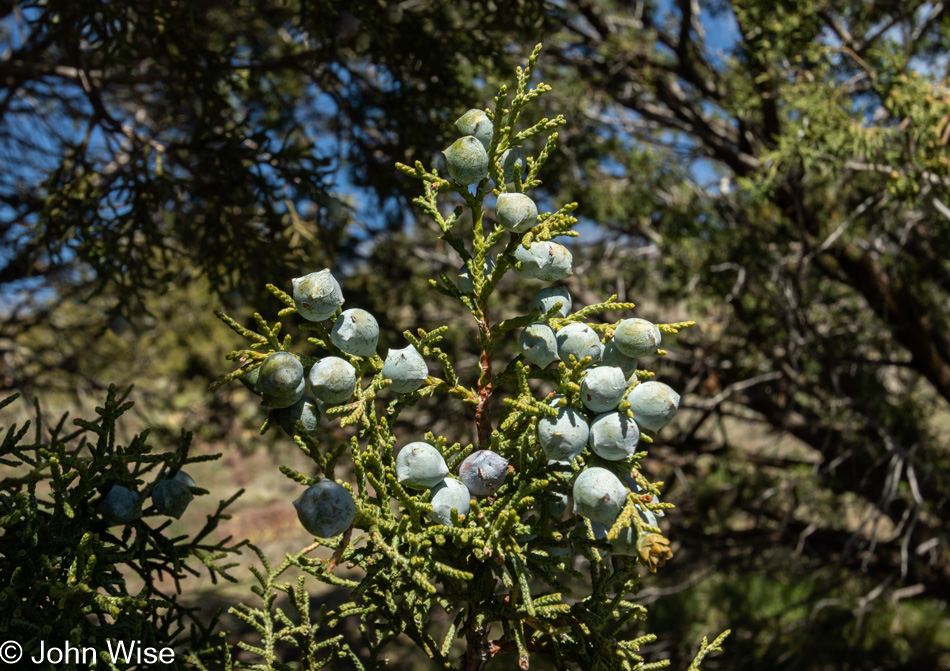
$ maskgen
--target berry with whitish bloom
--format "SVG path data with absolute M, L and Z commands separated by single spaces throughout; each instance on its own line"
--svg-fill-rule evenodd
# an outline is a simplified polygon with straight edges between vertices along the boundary
M 464 294 L 470 294 L 474 293 L 474 285 L 471 273 L 466 263 L 463 263 L 460 267 L 458 275 L 457 286 L 460 292 Z M 483 275 L 486 282 L 495 268 L 495 261 L 490 257 L 486 257 L 483 267 Z
M 383 377 L 392 380 L 390 388 L 397 393 L 403 394 L 415 391 L 423 385 L 428 376 L 428 368 L 424 359 L 419 353 L 414 346 L 410 345 L 401 349 L 390 349 L 385 360 L 382 372 Z
M 588 325 L 581 323 L 571 323 L 560 329 L 556 335 L 557 346 L 560 359 L 566 362 L 570 361 L 569 356 L 573 355 L 578 362 L 589 355 L 594 364 L 601 360 L 603 346 L 597 333 Z
M 638 556 L 637 540 L 638 536 L 636 528 L 633 525 L 622 528 L 617 538 L 609 542 L 611 548 L 611 552 L 618 555 L 634 556 Z
M 507 149 L 503 152 L 500 158 L 505 185 L 514 185 L 515 175 L 516 170 L 523 176 L 524 171 L 527 167 L 527 159 L 524 147 L 515 147 Z
M 530 307 L 531 311 L 537 309 L 541 311 L 542 315 L 546 314 L 559 303 L 561 306 L 556 313 L 561 317 L 567 317 L 572 309 L 572 300 L 569 291 L 564 287 L 546 287 L 539 290 L 532 299 Z
M 321 478 L 318 482 L 312 485 L 293 502 L 300 522 L 309 533 L 320 538 L 329 538 L 340 534 L 352 525 L 355 519 L 356 507 L 352 495 L 346 487 L 326 478 Z
M 616 408 L 622 400 L 628 385 L 626 377 L 620 368 L 608 366 L 587 369 L 581 382 L 581 399 L 585 407 L 595 412 L 607 412 Z
M 587 518 L 608 525 L 613 523 L 625 505 L 629 491 L 620 479 L 609 470 L 598 467 L 590 467 L 581 472 L 576 478 L 573 488 L 574 512 Z
M 498 223 L 505 229 L 515 233 L 523 233 L 534 227 L 537 221 L 538 213 L 537 204 L 529 197 L 520 193 L 503 193 L 497 197 L 495 210 Z
M 167 477 L 156 484 L 153 489 L 151 494 L 154 506 L 159 514 L 171 516 L 177 519 L 181 517 L 188 505 L 194 498 L 191 488 L 196 486 L 195 482 L 185 471 L 179 471 L 172 477 Z
M 338 405 L 347 401 L 353 396 L 357 385 L 356 370 L 349 362 L 341 358 L 330 356 L 318 360 L 310 370 L 310 383 L 312 392 L 316 398 L 330 406 Z
M 268 356 L 260 367 L 254 390 L 263 396 L 262 402 L 266 406 L 272 408 L 288 407 L 294 405 L 304 393 L 306 385 L 303 366 L 296 356 L 288 352 L 274 352 Z
M 376 319 L 367 311 L 357 308 L 353 308 L 343 312 L 334 323 L 330 333 L 330 338 L 333 344 L 343 351 L 354 356 L 367 357 L 373 356 L 376 352 L 379 334 L 379 328 Z
M 556 492 L 553 493 L 554 499 L 548 502 L 546 507 L 548 514 L 554 519 L 559 521 L 562 517 L 564 512 L 567 508 L 569 499 L 568 494 Z
M 456 128 L 461 136 L 473 136 L 481 142 L 487 152 L 493 136 L 493 127 L 492 122 L 484 110 L 478 109 L 470 109 L 458 119 L 455 123 Z
M 247 370 L 250 364 L 248 364 L 242 367 L 242 374 L 238 377 L 242 383 L 246 387 L 253 392 L 255 392 L 255 387 L 259 378 L 260 370 L 260 365 L 250 370 Z
M 321 321 L 331 317 L 344 302 L 341 287 L 328 268 L 292 280 L 293 286 L 293 298 L 295 307 L 300 315 L 310 321 Z
M 503 484 L 507 476 L 508 460 L 490 450 L 479 450 L 468 456 L 461 464 L 459 468 L 459 478 L 472 494 L 476 496 L 489 496 L 494 494 Z
M 397 479 L 404 486 L 416 488 L 431 488 L 437 486 L 447 476 L 449 471 L 444 459 L 435 447 L 425 442 L 417 441 L 405 445 L 396 456 L 395 468 Z
M 527 249 L 519 244 L 514 255 L 516 260 L 523 263 L 522 270 L 516 272 L 527 278 L 553 282 L 564 279 L 572 274 L 572 254 L 562 245 L 549 241 L 531 243 Z
M 637 366 L 637 359 L 634 357 L 630 357 L 621 352 L 614 339 L 610 339 L 605 343 L 600 363 L 604 366 L 612 366 L 620 368 L 629 382 L 633 381 L 631 378 L 635 373 Z
M 442 152 L 445 157 L 446 164 L 449 175 L 458 183 L 464 185 L 476 184 L 488 176 L 489 160 L 487 152 L 483 144 L 475 136 L 466 136 L 459 139 Z
M 313 435 L 319 430 L 320 416 L 320 410 L 315 400 L 305 396 L 292 406 L 277 410 L 275 419 L 280 427 L 288 436 L 292 437 L 297 434 L 296 424 L 299 420 L 308 435 Z
M 549 460 L 564 461 L 571 461 L 582 452 L 587 443 L 589 435 L 589 427 L 583 415 L 578 411 L 569 407 L 560 407 L 556 417 L 543 417 L 538 423 L 538 435 L 539 441 Z
M 431 518 L 439 525 L 452 526 L 451 512 L 454 508 L 460 518 L 470 512 L 471 494 L 466 486 L 460 481 L 450 477 L 447 477 L 431 488 L 432 495 L 431 500 L 432 507 Z
M 617 346 L 623 354 L 635 358 L 655 354 L 661 342 L 661 332 L 655 324 L 646 320 L 637 318 L 622 320 L 615 329 L 614 340 Z
M 140 513 L 139 507 L 140 499 L 139 494 L 121 485 L 114 485 L 103 499 L 100 505 L 100 512 L 104 520 L 111 525 L 126 524 L 138 518 Z
M 640 436 L 640 431 L 634 420 L 629 418 L 626 414 L 618 412 L 608 412 L 595 418 L 590 426 L 589 444 L 594 453 L 606 460 L 617 461 L 633 456 L 636 452 Z
M 647 381 L 638 385 L 628 394 L 626 399 L 629 403 L 634 414 L 634 419 L 641 428 L 656 432 L 668 424 L 673 418 L 678 408 L 680 401 L 680 395 L 667 385 L 661 382 L 653 381 Z
M 525 360 L 541 368 L 545 368 L 549 364 L 558 359 L 557 344 L 554 330 L 548 324 L 541 322 L 534 322 L 526 327 L 522 332 L 519 338 L 520 343 Z

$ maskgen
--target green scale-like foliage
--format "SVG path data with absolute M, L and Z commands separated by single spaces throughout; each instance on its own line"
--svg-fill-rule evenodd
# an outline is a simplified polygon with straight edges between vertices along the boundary
M 156 483 L 188 464 L 216 459 L 219 455 L 190 456 L 191 435 L 185 431 L 176 450 L 153 454 L 147 429 L 122 446 L 117 435 L 117 422 L 134 404 L 112 386 L 95 420 L 76 419 L 67 427 L 65 414 L 54 426 L 45 426 L 37 403 L 35 430 L 28 423 L 8 427 L 0 445 L 0 462 L 11 474 L 0 481 L 0 570 L 0 635 L 21 645 L 24 655 L 32 655 L 43 643 L 96 649 L 102 668 L 127 668 L 122 662 L 108 658 L 108 641 L 140 641 L 142 646 L 157 648 L 188 646 L 195 655 L 208 646 L 218 624 L 177 602 L 186 578 L 205 574 L 213 581 L 234 579 L 229 572 L 235 563 L 221 563 L 244 544 L 213 540 L 213 535 L 233 498 L 222 502 L 194 537 L 166 535 L 171 520 L 157 511 L 148 498 Z M 134 521 L 113 525 L 102 513 L 102 501 L 116 484 L 137 492 L 141 503 Z M 179 650 L 174 668 L 183 668 L 190 655 Z M 0 408 L 7 407 L 18 395 L 0 401 Z M 208 494 L 196 486 L 191 493 Z
M 528 668 L 531 654 L 544 654 L 559 668 L 648 669 L 666 666 L 665 660 L 648 663 L 637 651 L 656 637 L 636 634 L 630 624 L 645 619 L 647 609 L 631 600 L 640 588 L 640 565 L 654 571 L 670 557 L 669 542 L 646 516 L 673 506 L 657 502 L 658 485 L 645 480 L 639 469 L 644 450 L 622 461 L 607 462 L 586 449 L 570 464 L 551 463 L 538 443 L 538 421 L 558 411 L 531 387 L 550 386 L 589 421 L 596 415 L 584 409 L 580 396 L 580 379 L 595 362 L 589 357 L 559 362 L 555 368 L 540 369 L 517 356 L 501 367 L 495 362 L 496 346 L 532 321 L 545 321 L 555 330 L 603 314 L 635 307 L 612 298 L 560 318 L 556 308 L 492 322 L 488 310 L 502 277 L 523 267 L 514 257 L 519 245 L 573 235 L 575 202 L 538 217 L 536 225 L 521 235 L 488 225 L 483 206 L 488 195 L 505 192 L 500 156 L 508 148 L 529 145 L 548 133 L 542 149 L 506 187 L 524 193 L 539 185 L 539 173 L 554 147 L 562 117 L 543 119 L 524 131 L 515 130 L 523 108 L 550 87 L 528 85 L 540 49 L 535 49 L 525 69 L 518 69 L 514 94 L 503 86 L 487 114 L 494 126 L 488 148 L 489 175 L 470 190 L 417 163 L 396 168 L 423 183 L 423 194 L 416 201 L 469 268 L 473 291 L 465 294 L 444 273 L 430 285 L 473 315 L 481 354 L 478 384 L 467 387 L 439 343 L 447 327 L 403 333 L 411 347 L 442 370 L 409 394 L 397 395 L 388 389 L 381 356 L 353 356 L 337 348 L 324 321 L 299 324 L 312 346 L 351 363 L 361 381 L 349 401 L 321 409 L 330 421 L 357 428 L 352 440 L 324 446 L 321 431 L 309 432 L 298 422 L 294 443 L 312 458 L 319 478 L 281 467 L 283 473 L 304 487 L 326 478 L 338 480 L 352 493 L 356 508 L 355 523 L 338 537 L 321 539 L 272 568 L 261 553 L 262 570 L 255 570 L 262 607 L 242 606 L 232 611 L 261 634 L 260 645 L 240 644 L 261 659 L 250 668 L 283 668 L 273 649 L 278 640 L 298 646 L 304 668 L 318 668 L 344 656 L 359 668 L 378 668 L 386 646 L 403 634 L 441 668 L 482 669 L 495 654 L 515 652 L 520 668 Z M 398 447 L 424 437 L 396 435 L 400 415 L 424 399 L 441 396 L 471 407 L 476 439 L 465 446 L 429 432 L 423 439 L 440 452 L 454 478 L 462 461 L 476 450 L 491 449 L 509 462 L 507 479 L 490 497 L 473 499 L 466 516 L 452 509 L 450 526 L 431 522 L 431 491 L 405 488 L 396 475 Z M 598 536 L 588 519 L 550 515 L 548 507 L 557 494 L 569 495 L 577 473 L 596 465 L 637 484 L 610 530 Z M 221 313 L 220 318 L 252 344 L 228 356 L 242 365 L 215 385 L 250 375 L 274 351 L 292 351 L 292 337 L 256 313 L 253 331 Z M 295 586 L 277 579 L 293 567 L 328 585 L 350 589 L 348 601 L 311 614 L 303 577 Z M 350 616 L 357 619 L 368 650 L 368 659 L 358 657 L 344 641 L 320 634 Z M 627 527 L 633 527 L 637 552 L 632 556 L 611 553 L 611 543 Z M 297 314 L 293 296 L 272 285 L 268 288 L 284 305 L 279 318 Z M 589 324 L 602 338 L 611 339 L 618 322 Z M 287 595 L 297 616 L 292 618 L 274 604 L 279 592 Z M 357 569 L 358 577 L 341 577 L 333 571 L 340 564 Z M 444 198 L 459 199 L 465 204 L 443 215 Z M 693 322 L 660 325 L 660 331 L 671 335 Z M 320 545 L 334 550 L 329 559 L 309 556 Z M 297 354 L 307 373 L 317 359 Z M 630 388 L 653 373 L 639 369 Z M 460 225 L 465 207 L 470 211 L 470 228 Z M 573 568 L 577 554 L 584 558 L 583 573 Z M 618 410 L 633 418 L 628 402 L 621 401 Z M 490 256 L 495 264 L 489 275 L 483 269 Z M 466 642 L 460 659 L 453 643 Z M 263 428 L 276 423 L 276 409 Z M 432 622 L 450 623 L 438 632 Z M 719 647 L 719 639 L 701 653 Z

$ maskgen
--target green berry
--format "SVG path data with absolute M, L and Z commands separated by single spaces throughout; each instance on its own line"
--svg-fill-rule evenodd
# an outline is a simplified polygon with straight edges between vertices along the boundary
M 437 524 L 448 526 L 452 526 L 451 511 L 456 510 L 459 517 L 469 514 L 471 503 L 471 494 L 465 485 L 460 481 L 450 477 L 447 477 L 431 488 L 431 503 L 432 507 L 431 518 Z
M 519 340 L 525 360 L 543 369 L 558 358 L 556 336 L 553 330 L 548 324 L 541 322 L 535 322 L 530 324 L 522 331 Z
M 100 512 L 104 520 L 110 525 L 126 524 L 138 518 L 140 514 L 139 504 L 140 500 L 139 494 L 121 485 L 114 485 L 103 499 L 100 505 Z
M 607 366 L 591 368 L 585 372 L 581 384 L 581 399 L 585 407 L 595 412 L 606 412 L 616 409 L 622 400 L 628 384 L 626 377 L 620 368 Z
M 321 321 L 331 317 L 344 302 L 341 287 L 328 268 L 293 280 L 293 298 L 295 306 L 299 314 L 309 321 Z
M 285 433 L 291 437 L 297 434 L 296 423 L 300 422 L 308 435 L 315 435 L 319 429 L 320 419 L 320 410 L 315 400 L 304 396 L 292 406 L 277 410 L 275 420 Z
M 448 174 L 458 183 L 464 185 L 476 184 L 488 176 L 489 161 L 487 152 L 483 144 L 475 136 L 466 136 L 459 139 L 442 152 L 445 157 Z
M 640 432 L 636 423 L 625 414 L 618 412 L 608 412 L 595 418 L 590 427 L 589 444 L 593 452 L 604 459 L 611 461 L 623 460 L 635 454 L 639 443 Z
M 621 368 L 629 384 L 633 381 L 631 378 L 635 373 L 637 366 L 637 359 L 626 355 L 621 352 L 614 339 L 609 339 L 604 346 L 603 353 L 600 361 L 601 365 Z
M 538 423 L 538 435 L 539 441 L 548 459 L 559 461 L 571 461 L 582 452 L 587 443 L 589 435 L 589 427 L 582 413 L 570 407 L 560 407 L 556 417 L 543 417 Z
M 556 335 L 559 358 L 566 362 L 570 361 L 569 357 L 573 355 L 578 362 L 585 357 L 590 356 L 593 363 L 598 362 L 602 357 L 603 346 L 597 333 L 588 325 L 581 323 L 571 323 L 560 329 Z
M 502 227 L 514 233 L 523 233 L 534 227 L 537 221 L 538 213 L 537 204 L 529 197 L 520 193 L 504 193 L 498 196 L 496 203 L 496 219 Z
M 320 359 L 312 367 L 310 373 L 310 383 L 312 392 L 316 398 L 330 406 L 339 405 L 349 400 L 355 392 L 357 382 L 356 375 L 356 369 L 348 362 L 342 358 L 330 356 Z
M 491 496 L 501 487 L 505 480 L 508 472 L 508 461 L 493 451 L 487 450 L 479 450 L 468 456 L 459 467 L 459 478 L 472 494 L 476 496 Z
M 428 376 L 428 368 L 424 359 L 414 347 L 411 345 L 401 349 L 390 349 L 385 360 L 382 371 L 383 377 L 392 380 L 390 388 L 397 393 L 403 394 L 415 391 L 424 384 Z
M 471 109 L 461 116 L 455 123 L 456 128 L 461 136 L 473 136 L 480 141 L 486 151 L 488 150 L 493 136 L 493 127 L 492 122 L 484 110 L 476 109 Z
M 268 356 L 260 367 L 257 382 L 253 390 L 263 395 L 263 404 L 270 408 L 280 408 L 292 406 L 300 399 L 304 392 L 306 385 L 303 366 L 296 356 L 288 352 L 274 352 Z
M 242 383 L 246 387 L 253 392 L 255 391 L 255 387 L 258 381 L 260 372 L 260 366 L 256 366 L 253 369 L 247 370 L 251 364 L 247 364 L 242 367 L 242 374 L 238 377 Z
M 518 245 L 514 255 L 516 260 L 523 264 L 519 274 L 527 278 L 552 282 L 565 279 L 572 274 L 572 254 L 562 245 L 550 241 L 532 242 L 527 249 L 522 245 Z
M 525 149 L 522 147 L 513 147 L 504 151 L 499 159 L 502 167 L 503 178 L 506 185 L 514 186 L 515 176 L 516 169 L 524 178 L 524 171 L 527 167 L 527 161 Z
M 546 287 L 539 290 L 532 299 L 530 307 L 532 311 L 536 309 L 540 310 L 542 315 L 546 314 L 558 304 L 562 305 L 556 313 L 561 317 L 567 317 L 570 313 L 572 309 L 572 300 L 569 291 L 564 287 Z
M 644 319 L 634 318 L 624 320 L 615 328 L 614 341 L 622 353 L 629 357 L 636 358 L 655 354 L 661 342 L 661 332 L 654 324 Z
M 415 488 L 431 488 L 437 486 L 447 476 L 449 471 L 444 459 L 435 447 L 425 442 L 417 441 L 405 445 L 396 456 L 395 468 L 397 479 L 404 486 Z
M 556 520 L 560 520 L 563 516 L 564 511 L 566 510 L 569 502 L 568 494 L 556 492 L 552 494 L 555 498 L 547 503 L 546 510 L 551 517 Z
M 302 526 L 312 535 L 322 538 L 330 538 L 343 532 L 354 523 L 356 511 L 355 502 L 349 490 L 340 484 L 326 478 L 322 478 L 302 493 L 293 503 Z
M 158 513 L 179 519 L 189 504 L 194 498 L 191 488 L 196 486 L 195 482 L 185 471 L 179 471 L 172 477 L 168 477 L 155 484 L 151 494 L 153 503 Z
M 609 525 L 613 523 L 625 505 L 629 491 L 617 476 L 607 469 L 596 467 L 589 467 L 580 473 L 576 478 L 573 488 L 574 509 L 575 513 L 594 521 Z
M 657 381 L 647 381 L 636 386 L 627 396 L 626 400 L 630 403 L 636 422 L 641 428 L 656 432 L 668 424 L 676 414 L 680 401 L 680 395 L 667 385 Z
M 331 342 L 341 350 L 352 355 L 362 357 L 372 357 L 376 352 L 379 334 L 379 328 L 376 320 L 368 311 L 357 308 L 344 311 L 336 320 L 331 330 L 330 335 Z

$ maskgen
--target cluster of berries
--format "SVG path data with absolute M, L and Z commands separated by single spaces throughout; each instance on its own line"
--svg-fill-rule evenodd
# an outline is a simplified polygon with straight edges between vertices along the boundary
M 559 359 L 569 366 L 584 366 L 579 393 L 565 387 L 550 402 L 557 414 L 537 421 L 537 441 L 553 469 L 567 469 L 586 448 L 605 462 L 621 462 L 636 454 L 642 431 L 659 432 L 675 415 L 681 398 L 669 386 L 657 381 L 638 382 L 637 358 L 658 353 L 662 331 L 648 320 L 633 318 L 619 322 L 605 340 L 588 324 L 570 321 L 572 298 L 564 287 L 545 287 L 536 293 L 530 307 L 540 320 L 529 324 L 519 336 L 524 361 L 542 370 Z M 260 395 L 282 429 L 292 436 L 301 427 L 315 433 L 324 409 L 349 402 L 358 394 L 361 360 L 376 356 L 379 333 L 377 321 L 369 312 L 357 308 L 340 311 L 345 300 L 340 286 L 328 268 L 293 280 L 293 301 L 297 312 L 308 321 L 333 320 L 328 339 L 351 360 L 331 355 L 306 363 L 290 352 L 274 352 L 242 374 L 242 381 Z M 478 450 L 463 460 L 456 477 L 451 475 L 443 454 L 429 442 L 409 442 L 395 454 L 396 480 L 405 488 L 430 491 L 431 519 L 441 525 L 456 525 L 470 512 L 472 496 L 494 496 L 512 470 L 505 458 L 490 450 Z M 605 535 L 638 485 L 627 475 L 625 484 L 611 469 L 592 465 L 585 459 L 587 466 L 573 479 L 573 512 L 590 520 L 595 536 Z M 492 122 L 483 110 L 469 110 L 455 124 L 462 136 L 443 152 L 450 177 L 461 185 L 476 184 L 489 176 L 493 131 Z M 354 523 L 358 509 L 349 487 L 324 478 L 308 488 L 294 503 L 302 526 L 320 538 L 342 533 Z M 525 278 L 553 283 L 573 274 L 571 253 L 563 246 L 548 240 L 518 246 L 514 254 L 516 272 Z M 428 364 L 413 345 L 389 351 L 380 372 L 395 393 L 406 394 L 418 390 L 428 381 Z M 538 205 L 524 193 L 504 192 L 497 196 L 495 214 L 498 225 L 518 236 L 537 226 Z M 506 185 L 520 186 L 527 160 L 523 147 L 511 147 L 501 154 L 498 167 Z M 635 552 L 637 529 L 629 527 L 610 544 L 618 554 Z M 463 263 L 456 286 L 463 295 L 475 292 L 471 269 Z M 558 492 L 547 510 L 559 520 L 569 503 L 568 492 Z M 639 513 L 647 523 L 656 526 L 654 513 L 637 503 Z M 490 278 L 497 265 L 489 255 L 484 261 L 485 278 Z M 308 381 L 312 397 L 304 395 Z
M 180 518 L 194 497 L 193 489 L 197 484 L 186 472 L 178 470 L 174 475 L 167 476 L 154 485 L 151 492 L 152 503 L 157 514 Z M 111 525 L 127 524 L 140 517 L 142 497 L 137 492 L 121 485 L 114 485 L 102 500 L 99 510 L 104 520 Z

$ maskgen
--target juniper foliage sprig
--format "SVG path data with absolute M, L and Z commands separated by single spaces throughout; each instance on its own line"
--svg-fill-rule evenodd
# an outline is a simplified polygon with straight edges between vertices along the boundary
M 317 334 L 308 341 L 329 355 L 349 361 L 358 373 L 358 383 L 348 402 L 321 410 L 329 421 L 357 428 L 352 441 L 331 446 L 326 435 L 297 423 L 295 441 L 313 459 L 315 476 L 282 469 L 298 485 L 309 486 L 323 476 L 333 479 L 337 462 L 352 464 L 352 476 L 338 479 L 354 497 L 353 524 L 333 538 L 316 538 L 314 544 L 271 568 L 262 555 L 256 592 L 265 605 L 232 610 L 259 633 L 261 644 L 241 646 L 258 657 L 248 668 L 284 668 L 273 649 L 275 641 L 311 646 L 323 630 L 351 619 L 364 638 L 359 668 L 381 668 L 388 648 L 399 636 L 410 639 L 439 668 L 481 671 L 493 656 L 512 653 L 523 670 L 534 654 L 549 657 L 557 668 L 646 669 L 663 667 L 663 661 L 648 663 L 637 651 L 654 638 L 638 631 L 647 609 L 633 601 L 640 586 L 639 565 L 653 571 L 671 556 L 670 544 L 650 517 L 671 506 L 654 500 L 660 489 L 640 474 L 644 451 L 610 462 L 587 450 L 568 463 L 550 460 L 539 444 L 539 425 L 569 407 L 584 413 L 580 383 L 597 358 L 564 354 L 555 369 L 529 365 L 519 355 L 497 371 L 498 346 L 515 330 L 541 320 L 557 330 L 569 325 L 587 325 L 598 338 L 611 339 L 619 323 L 588 323 L 596 314 L 634 309 L 634 303 L 618 303 L 616 295 L 561 318 L 555 307 L 493 322 L 492 298 L 506 274 L 528 272 L 520 252 L 559 237 L 576 237 L 575 202 L 541 215 L 522 233 L 511 232 L 486 215 L 486 200 L 537 187 L 540 168 L 556 146 L 556 129 L 565 119 L 543 119 L 519 133 L 516 122 L 530 102 L 551 89 L 543 83 L 531 84 L 541 45 L 516 74 L 515 87 L 502 86 L 491 109 L 471 112 L 490 121 L 492 135 L 473 151 L 487 151 L 486 177 L 470 186 L 449 180 L 420 162 L 395 167 L 422 184 L 422 195 L 414 201 L 437 226 L 443 240 L 464 263 L 467 287 L 443 273 L 429 285 L 473 317 L 480 354 L 477 380 L 465 379 L 438 345 L 446 327 L 402 334 L 414 352 L 439 364 L 443 377 L 427 374 L 415 390 L 395 395 L 380 356 L 349 355 L 333 337 L 343 313 L 332 314 L 333 329 L 318 321 L 301 325 Z M 463 445 L 429 433 L 424 439 L 443 459 L 453 478 L 466 457 L 490 449 L 509 463 L 503 482 L 485 498 L 471 497 L 466 514 L 455 507 L 444 524 L 434 521 L 436 489 L 415 489 L 401 480 L 395 465 L 399 449 L 420 437 L 399 435 L 400 416 L 424 399 L 440 396 L 469 405 L 473 413 L 472 442 Z M 592 466 L 608 470 L 636 488 L 611 529 L 552 509 L 569 493 L 577 474 Z M 220 318 L 251 345 L 228 356 L 244 365 L 214 384 L 249 374 L 269 352 L 290 351 L 290 338 L 278 339 L 280 326 L 255 315 L 256 327 L 250 330 L 221 313 Z M 303 617 L 303 586 L 280 586 L 277 580 L 290 565 L 319 582 L 352 590 L 344 604 Z M 518 150 L 548 132 L 543 148 L 505 183 L 504 152 Z M 553 385 L 562 398 L 557 404 L 534 394 L 529 378 Z M 297 311 L 294 297 L 270 286 L 282 306 L 277 315 L 285 319 Z M 273 606 L 278 591 L 283 591 L 299 611 L 295 621 Z M 350 649 L 327 637 L 327 652 L 352 656 Z M 634 545 L 622 553 L 618 543 L 624 529 L 633 534 Z M 653 373 L 640 369 L 630 379 L 628 391 Z M 329 559 L 308 556 L 318 545 L 333 550 Z M 683 322 L 660 327 L 669 335 L 694 323 Z M 302 668 L 319 668 L 326 660 L 311 657 Z M 629 403 L 621 401 L 618 411 L 634 417 Z M 313 358 L 297 355 L 306 370 L 314 364 Z M 578 554 L 588 563 L 581 572 L 574 565 Z
M 175 450 L 155 453 L 147 429 L 122 445 L 116 430 L 123 415 L 134 405 L 112 385 L 95 419 L 67 421 L 67 414 L 50 425 L 35 401 L 35 421 L 8 427 L 0 445 L 0 460 L 12 473 L 0 481 L 0 599 L 4 612 L 2 627 L 5 638 L 19 642 L 25 655 L 32 655 L 42 643 L 67 641 L 71 646 L 107 651 L 107 641 L 141 641 L 141 645 L 157 648 L 189 646 L 196 658 L 210 645 L 217 626 L 217 615 L 210 622 L 177 600 L 190 576 L 233 581 L 234 557 L 244 543 L 214 539 L 220 523 L 228 518 L 225 510 L 240 493 L 223 502 L 194 536 L 167 534 L 170 520 L 145 501 L 158 481 L 190 464 L 216 459 L 221 455 L 191 455 L 191 434 L 183 431 Z M 105 497 L 116 484 L 127 487 L 140 495 L 139 517 L 126 524 L 110 524 L 99 510 Z M 100 658 L 104 668 L 117 669 L 118 661 Z M 133 577 L 143 585 L 136 592 L 129 591 Z M 0 410 L 17 398 L 15 394 L 0 403 Z M 184 668 L 184 658 L 177 658 L 173 668 Z M 206 494 L 205 489 L 193 488 L 192 493 Z

